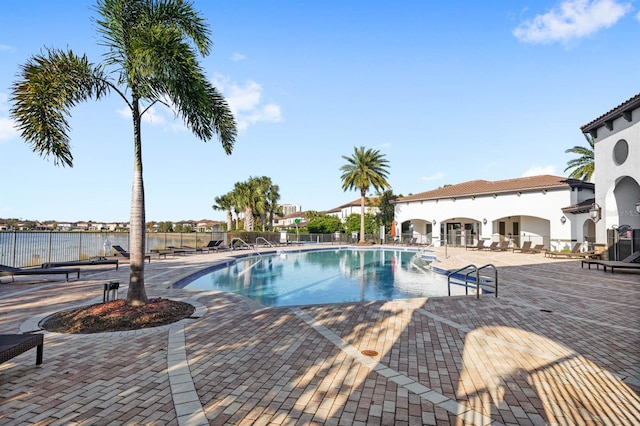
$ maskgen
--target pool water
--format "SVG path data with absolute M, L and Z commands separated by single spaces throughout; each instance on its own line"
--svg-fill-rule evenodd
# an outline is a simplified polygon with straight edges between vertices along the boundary
M 448 295 L 447 278 L 426 268 L 424 262 L 414 259 L 416 251 L 369 249 L 327 249 L 292 252 L 284 252 L 267 255 L 244 257 L 200 276 L 182 287 L 188 289 L 217 290 L 238 293 L 266 306 L 284 306 L 367 301 L 433 296 L 444 296 Z M 466 289 L 452 285 L 452 294 L 464 294 Z

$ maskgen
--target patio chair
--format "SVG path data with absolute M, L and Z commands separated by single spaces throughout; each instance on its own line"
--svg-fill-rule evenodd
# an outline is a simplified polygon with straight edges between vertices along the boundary
M 483 247 L 483 250 L 492 251 L 496 250 L 499 244 L 501 244 L 497 241 L 494 241 L 488 246 Z
M 484 240 L 480 239 L 476 245 L 467 245 L 465 248 L 469 250 L 482 250 L 485 248 L 484 244 Z
M 542 244 L 538 244 L 534 246 L 530 249 L 531 254 L 532 253 L 540 253 L 544 251 L 544 245 Z
M 115 251 L 115 256 L 120 256 L 127 259 L 130 259 L 130 253 L 123 249 L 121 246 L 117 245 L 113 245 L 112 247 Z M 148 260 L 149 264 L 151 261 L 151 256 L 145 253 L 144 258 L 146 260 Z
M 523 247 L 515 247 L 511 250 L 515 253 L 516 252 L 527 253 L 531 251 L 531 241 L 525 241 L 522 246 Z
M 203 250 L 212 251 L 217 251 L 222 243 L 224 241 L 222 240 L 212 240 L 206 245 L 208 246 L 203 247 Z
M 580 252 L 581 243 L 576 243 L 570 252 L 556 251 L 549 251 L 545 252 L 545 256 L 554 258 L 560 256 L 566 257 L 570 257 L 572 253 L 573 254 L 579 254 Z
M 491 251 L 507 251 L 509 248 L 510 241 L 508 240 L 504 240 L 496 245 Z
M 635 269 L 640 270 L 640 251 L 638 251 L 625 258 L 619 261 L 609 261 L 592 259 L 588 259 L 582 260 L 581 269 L 586 263 L 589 269 L 592 264 L 596 265 L 597 269 L 599 269 L 599 266 L 603 266 L 605 273 L 608 266 L 611 270 L 612 274 L 616 268 L 621 269 Z
M 0 276 L 5 275 L 10 275 L 14 283 L 16 275 L 65 275 L 66 277 L 65 281 L 68 282 L 69 280 L 69 274 L 77 273 L 77 279 L 79 279 L 80 273 L 80 268 L 35 268 L 31 269 L 27 268 L 17 268 L 4 265 L 0 265 Z

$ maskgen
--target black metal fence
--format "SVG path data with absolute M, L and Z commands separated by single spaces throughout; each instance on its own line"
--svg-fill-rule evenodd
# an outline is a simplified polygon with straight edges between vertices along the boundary
M 43 263 L 82 260 L 103 256 L 111 256 L 113 252 L 112 247 L 118 245 L 129 251 L 129 232 L 55 231 L 0 231 L 0 264 L 16 267 L 38 266 Z M 210 240 L 223 240 L 226 245 L 234 238 L 239 238 L 249 244 L 264 245 L 271 244 L 275 246 L 284 242 L 306 244 L 310 243 L 325 244 L 349 244 L 358 242 L 351 234 L 308 234 L 269 232 L 192 232 L 188 233 L 146 233 L 146 251 L 165 249 L 170 246 L 188 246 L 196 248 L 206 246 Z M 373 236 L 367 235 L 367 241 L 378 243 Z

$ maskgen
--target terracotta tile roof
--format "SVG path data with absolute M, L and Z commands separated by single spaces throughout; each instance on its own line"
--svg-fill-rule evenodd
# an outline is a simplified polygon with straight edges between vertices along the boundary
M 439 199 L 459 197 L 464 197 L 521 192 L 570 188 L 574 186 L 579 186 L 593 188 L 593 184 L 563 177 L 548 175 L 535 176 L 495 181 L 478 180 L 470 181 L 400 198 L 396 202 L 400 202 Z
M 584 125 L 580 128 L 583 133 L 587 133 L 596 128 L 603 126 L 606 121 L 613 120 L 623 115 L 624 111 L 629 111 L 640 107 L 640 93 L 631 98 L 612 109 L 599 117 Z

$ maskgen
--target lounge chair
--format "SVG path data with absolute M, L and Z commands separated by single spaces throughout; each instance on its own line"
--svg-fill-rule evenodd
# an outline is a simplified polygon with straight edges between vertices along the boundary
M 80 268 L 68 268 L 64 269 L 54 268 L 17 268 L 4 265 L 0 265 L 0 275 L 11 275 L 12 279 L 12 282 L 15 281 L 15 275 L 66 275 L 66 282 L 70 281 L 69 280 L 69 274 L 77 273 L 77 280 L 80 276 Z
M 172 246 L 167 246 L 167 249 L 171 250 L 172 254 L 175 256 L 176 254 L 185 255 L 188 253 L 195 253 L 195 249 L 187 249 L 182 247 Z
M 511 250 L 515 253 L 516 252 L 527 253 L 531 251 L 531 241 L 525 241 L 522 246 L 523 247 L 515 247 Z
M 484 240 L 480 239 L 476 245 L 467 245 L 465 248 L 469 250 L 482 250 L 485 248 L 484 244 Z
M 544 251 L 544 245 L 542 244 L 538 244 L 534 246 L 530 250 L 531 253 L 540 253 Z
M 120 256 L 127 259 L 130 259 L 130 253 L 123 249 L 121 246 L 117 245 L 113 245 L 112 247 L 115 251 L 116 253 L 115 254 L 116 256 Z M 144 258 L 146 260 L 148 260 L 149 264 L 151 261 L 151 256 L 145 253 Z
M 36 348 L 36 365 L 41 365 L 43 360 L 43 354 L 44 336 L 41 334 L 4 334 L 0 336 L 0 363 L 3 363 L 33 348 Z
M 116 270 L 118 270 L 119 264 L 119 259 L 91 259 L 89 260 L 70 261 L 56 262 L 46 262 L 41 265 L 42 268 L 53 268 L 60 267 L 77 266 L 104 265 L 113 264 L 116 266 Z
M 571 257 L 572 254 L 577 255 L 579 255 L 580 251 L 579 251 L 582 244 L 580 243 L 576 243 L 570 252 L 556 251 L 549 251 L 545 252 L 545 256 L 554 258 L 559 256 L 566 257 Z
M 509 248 L 510 241 L 508 240 L 504 240 L 496 245 L 495 247 L 490 250 L 492 251 L 507 251 Z
M 499 244 L 501 244 L 497 241 L 493 241 L 489 246 L 485 246 L 484 245 L 483 250 L 493 251 L 496 250 Z
M 207 245 L 199 249 L 204 252 L 206 250 L 207 252 L 216 251 L 218 250 L 223 241 L 224 240 L 211 240 Z
M 615 269 L 635 269 L 640 270 L 640 250 L 623 259 L 619 261 L 610 261 L 590 259 L 583 260 L 581 266 L 582 268 L 586 263 L 589 269 L 592 264 L 596 265 L 597 269 L 599 269 L 599 266 L 603 266 L 605 273 L 608 266 L 613 274 Z

